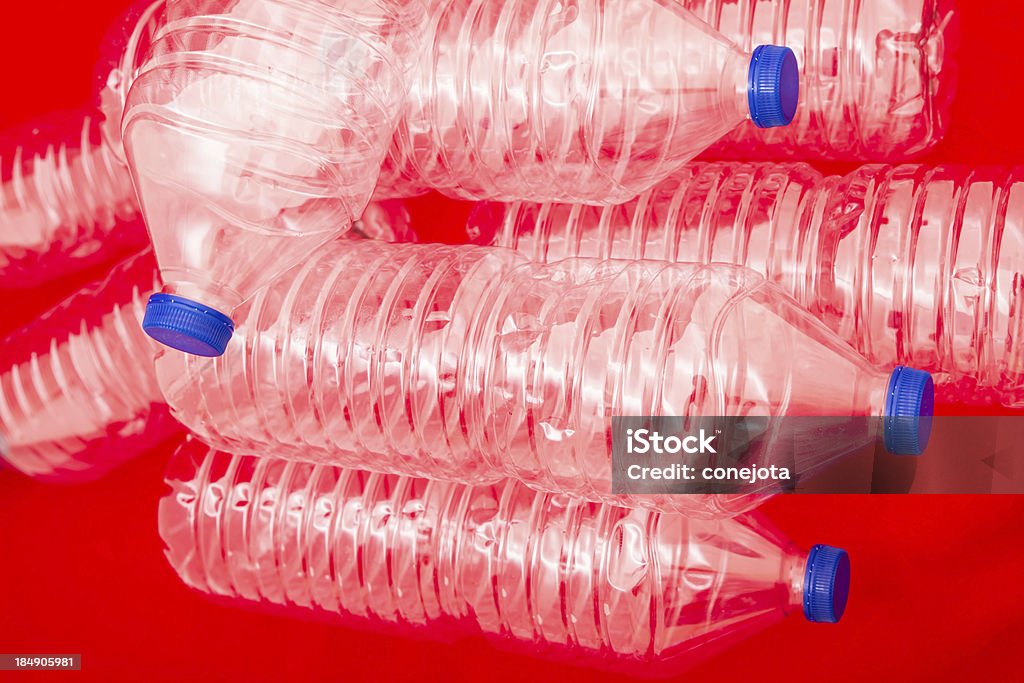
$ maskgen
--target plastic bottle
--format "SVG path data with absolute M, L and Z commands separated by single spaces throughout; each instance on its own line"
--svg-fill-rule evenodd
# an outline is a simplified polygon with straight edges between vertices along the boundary
M 789 124 L 797 107 L 799 84 L 796 59 L 790 50 L 770 45 L 752 46 L 749 55 L 672 0 L 574 0 L 566 2 L 447 0 L 433 5 L 428 33 L 378 192 L 407 195 L 428 187 L 459 198 L 558 200 L 605 204 L 624 202 L 662 179 L 735 127 L 773 127 Z
M 738 263 L 753 268 L 784 289 L 871 360 L 885 366 L 909 365 L 933 372 L 945 398 L 970 403 L 998 402 L 1013 407 L 1024 406 L 1024 358 L 1019 341 L 1024 333 L 1024 298 L 1019 294 L 1024 277 L 1024 228 L 1018 217 L 1024 214 L 1024 184 L 1019 171 L 985 168 L 868 165 L 844 177 L 824 177 L 806 165 L 724 164 L 693 165 L 633 202 L 605 209 L 570 204 L 480 204 L 469 218 L 468 234 L 475 243 L 512 247 L 541 262 L 581 256 Z
M 948 124 L 951 104 L 958 79 L 955 52 L 959 42 L 959 19 L 953 0 L 900 0 L 865 2 L 853 0 L 679 0 L 681 4 L 746 49 L 765 42 L 791 46 L 801 67 L 802 103 L 792 124 L 784 129 L 760 130 L 750 126 L 738 128 L 708 151 L 710 158 L 812 159 L 817 157 L 851 160 L 899 161 L 926 151 L 942 138 Z
M 339 4 L 308 0 L 183 0 L 166 5 L 158 34 L 131 87 L 122 122 L 124 144 L 165 286 L 147 307 L 144 329 L 158 341 L 189 353 L 218 355 L 234 329 L 230 313 L 260 286 L 351 226 L 370 198 L 406 92 L 406 73 L 420 38 L 425 9 L 422 0 L 356 0 Z
M 163 401 L 151 362 L 157 347 L 139 328 L 147 294 L 155 288 L 156 270 L 152 253 L 148 250 L 116 266 L 106 279 L 84 289 L 0 343 L 0 458 L 27 475 L 44 480 L 71 482 L 93 479 L 181 430 Z
M 131 178 L 122 160 L 118 130 L 125 91 L 139 54 L 147 48 L 153 29 L 153 2 L 138 3 L 111 29 L 104 43 L 104 57 L 99 61 L 97 106 L 81 111 L 51 116 L 5 133 L 0 153 L 0 288 L 29 287 L 103 261 L 115 261 L 143 248 L 147 242 L 145 229 L 138 217 L 138 207 Z
M 256 602 L 294 614 L 330 615 L 343 621 L 414 632 L 445 640 L 481 634 L 505 648 L 647 675 L 676 673 L 797 611 L 813 622 L 835 623 L 843 616 L 849 592 L 850 562 L 844 550 L 819 544 L 803 552 L 761 517 L 747 516 L 717 521 L 590 503 L 562 495 L 541 494 L 513 481 L 478 487 L 216 452 L 194 441 L 181 447 L 169 465 L 166 478 L 169 489 L 160 502 L 159 523 L 167 558 L 186 584 L 199 591 L 242 603 Z
M 333 464 L 474 482 L 513 476 L 544 490 L 563 491 L 594 499 L 711 513 L 721 513 L 722 500 L 714 496 L 611 494 L 610 422 L 612 416 L 850 416 L 864 419 L 837 438 L 816 437 L 798 453 L 807 471 L 873 442 L 885 418 L 885 441 L 893 452 L 921 452 L 931 424 L 915 419 L 931 411 L 931 381 L 925 372 L 879 372 L 781 292 L 752 271 L 732 266 L 576 259 L 549 265 L 532 263 L 513 251 L 483 247 L 354 243 L 327 247 L 256 295 L 243 310 L 245 322 L 225 355 L 214 360 L 166 353 L 156 362 L 162 388 L 177 417 L 208 443 L 236 452 L 268 450 L 298 458 L 315 457 Z
M 829 0 L 817 3 L 759 0 L 724 2 L 717 0 L 685 0 L 679 3 L 747 49 L 766 41 L 792 46 L 800 65 L 804 97 L 793 124 L 781 129 L 766 130 L 750 126 L 741 127 L 710 149 L 710 156 L 777 157 L 782 154 L 852 159 L 908 157 L 924 151 L 942 137 L 956 80 L 956 67 L 952 55 L 958 41 L 958 18 L 954 5 L 946 0 L 905 0 L 895 3 L 850 3 L 845 0 Z M 393 147 L 378 188 L 380 196 L 410 195 L 427 188 L 419 179 L 401 177 L 415 155 L 399 137 Z M 119 122 L 127 82 L 122 68 L 101 79 L 117 86 L 104 89 L 104 110 L 117 112 L 105 120 Z M 105 140 L 114 139 L 114 154 L 120 154 L 119 131 L 107 126 Z M 108 41 L 110 54 L 121 62 L 120 39 Z M 135 48 L 126 63 L 132 63 L 141 53 Z M 127 175 L 117 182 L 128 189 Z M 50 145 L 57 149 L 67 136 L 58 136 L 61 141 Z M 435 74 L 438 83 L 452 79 Z M 84 201 L 70 203 L 81 211 Z M 56 172 L 43 178 L 69 176 Z M 113 208 L 97 205 L 96 209 L 107 212 Z M 45 213 L 60 210 L 47 205 Z M 809 46 L 806 37 L 815 37 Z
M 159 347 L 143 333 L 140 326 L 147 299 L 158 287 L 159 279 L 151 249 L 115 266 L 108 277 L 92 284 L 0 343 L 0 456 L 22 472 L 39 479 L 63 482 L 76 482 L 96 478 L 183 429 L 171 416 L 160 392 L 152 360 Z M 346 238 L 372 237 L 381 240 L 415 240 L 405 208 L 399 201 L 371 203 Z

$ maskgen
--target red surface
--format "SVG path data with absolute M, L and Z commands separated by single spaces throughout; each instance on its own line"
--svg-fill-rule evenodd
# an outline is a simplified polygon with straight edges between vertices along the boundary
M 569 681 L 612 680 L 588 671 L 500 653 L 474 641 L 448 646 L 404 640 L 216 607 L 183 587 L 163 559 L 156 529 L 156 501 L 163 491 L 161 472 L 167 453 L 152 453 L 95 484 L 71 488 L 43 486 L 6 471 L 0 477 L 0 652 L 83 653 L 84 672 L 52 676 L 94 680 L 406 680 Z M 854 585 L 847 617 L 837 626 L 811 625 L 796 617 L 759 635 L 691 672 L 686 681 L 779 680 L 880 681 L 1024 681 L 1024 498 L 961 496 L 804 496 L 772 500 L 764 509 L 799 543 L 825 542 L 848 548 L 854 564 Z M 89 95 L 98 42 L 107 24 L 125 5 L 124 0 L 5 3 L 0 12 L 0 63 L 5 64 L 0 129 L 54 109 L 80 106 Z M 1018 91 L 1024 61 L 1019 53 L 1019 28 L 1024 25 L 1024 2 L 962 2 L 962 79 L 950 134 L 927 161 L 1012 164 L 1024 158 L 1024 136 L 1019 134 L 1024 98 Z M 3 301 L 2 329 L 25 318 L 75 283 L 63 282 L 42 292 Z M 415 213 L 438 217 L 438 237 L 463 209 L 428 199 L 413 202 Z

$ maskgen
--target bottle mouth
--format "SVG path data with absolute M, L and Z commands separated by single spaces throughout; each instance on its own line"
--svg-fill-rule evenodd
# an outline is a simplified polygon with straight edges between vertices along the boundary
M 803 607 L 805 616 L 809 621 L 817 623 L 838 623 L 844 615 L 849 595 L 851 576 L 850 560 L 846 551 L 840 548 L 820 544 L 814 546 L 809 552 L 805 571 Z
M 891 374 L 887 388 L 883 427 L 884 445 L 890 453 L 900 455 L 921 455 L 927 447 L 930 438 L 934 408 L 934 383 L 931 375 L 927 372 L 898 365 Z
M 752 52 L 748 74 L 748 103 L 751 119 L 756 126 L 763 128 L 779 127 L 789 125 L 794 119 L 799 101 L 800 83 L 800 72 L 794 51 L 786 47 L 771 45 L 760 45 Z
M 151 295 L 147 303 L 143 324 L 144 331 L 153 339 L 164 345 L 189 354 L 206 357 L 222 356 L 234 332 L 234 324 L 231 318 L 217 310 L 181 296 L 159 293 Z

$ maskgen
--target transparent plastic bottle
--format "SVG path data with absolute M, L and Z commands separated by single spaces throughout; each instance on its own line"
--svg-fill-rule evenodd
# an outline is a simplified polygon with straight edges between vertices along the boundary
M 797 96 L 796 64 L 790 52 L 766 46 L 757 49 L 753 62 L 675 5 L 657 0 L 638 0 L 606 6 L 596 3 L 562 5 L 557 9 L 520 2 L 499 5 L 470 0 L 435 2 L 430 28 L 442 32 L 432 40 L 418 40 L 426 54 L 419 58 L 416 83 L 402 134 L 396 137 L 390 158 L 408 160 L 386 165 L 378 189 L 378 197 L 415 194 L 431 183 L 444 187 L 458 181 L 472 195 L 546 198 L 584 198 L 600 203 L 620 201 L 633 195 L 700 150 L 723 131 L 750 116 L 757 126 L 779 125 L 791 119 Z M 123 157 L 119 128 L 127 91 L 150 49 L 152 36 L 167 20 L 162 0 L 132 12 L 139 20 L 136 33 L 107 40 L 113 68 L 102 72 L 102 98 L 106 121 L 103 153 L 108 157 Z M 213 183 L 220 177 L 223 203 L 250 229 L 253 216 L 231 203 L 258 197 L 273 202 L 298 188 L 301 150 L 294 148 L 291 161 L 282 140 L 279 150 L 258 149 L 232 169 L 205 161 L 199 165 L 225 171 L 204 179 Z M 169 32 L 185 30 L 187 34 L 171 48 L 157 47 L 157 51 L 174 52 L 182 42 L 193 50 L 204 20 L 219 26 L 221 4 L 191 5 L 173 2 L 171 13 L 180 19 L 194 9 L 197 13 L 187 30 L 176 26 Z M 495 100 L 484 120 L 426 120 L 428 116 L 448 117 L 445 112 L 483 110 L 450 93 L 449 82 L 476 83 L 466 90 L 475 98 L 486 96 Z M 292 20 L 301 9 L 265 0 L 265 6 L 252 1 L 234 6 L 226 16 L 238 19 L 251 15 L 266 21 Z M 243 98 L 284 85 L 239 82 L 221 94 L 229 111 L 243 107 Z M 348 185 L 371 185 L 376 174 L 345 170 L 363 166 L 350 159 L 341 169 L 344 196 L 362 197 Z M 187 153 L 219 155 L 227 138 L 211 141 L 163 130 L 163 134 L 183 135 Z M 492 24 L 476 26 L 473 39 L 489 48 L 482 55 L 475 45 L 467 48 L 459 33 L 461 18 L 469 12 Z M 605 26 L 602 40 L 615 42 L 599 49 L 623 59 L 597 58 L 588 37 L 595 24 Z M 492 79 L 491 67 L 504 70 L 506 84 L 515 75 L 517 100 L 499 87 L 480 88 Z M 265 36 L 243 34 L 227 38 L 254 50 L 244 56 L 260 64 L 263 57 L 253 46 Z M 517 64 L 544 49 L 539 77 L 520 72 Z M 504 124 L 505 136 L 482 133 L 493 128 L 489 121 L 504 115 L 519 121 L 528 109 L 533 119 Z M 208 51 L 222 57 L 234 48 L 224 48 L 211 28 Z M 193 110 L 219 104 L 209 92 L 199 92 Z M 412 49 L 398 39 L 401 31 L 395 30 L 386 46 L 397 53 Z M 591 148 L 565 146 L 561 139 L 571 141 L 573 125 Z M 530 31 L 540 22 L 552 32 L 540 46 Z M 292 233 L 315 232 L 312 220 L 304 220 L 299 230 L 290 220 L 284 227 Z M 312 104 L 304 108 L 284 105 L 287 115 L 313 117 Z M 280 49 L 294 68 L 302 48 L 293 46 Z M 656 159 L 647 158 L 653 144 L 661 146 L 667 140 L 674 144 Z M 595 99 L 595 83 L 600 86 L 600 112 L 588 112 L 585 103 Z M 124 188 L 131 187 L 119 164 L 108 170 Z M 363 137 L 381 112 L 373 112 L 361 126 L 351 124 Z M 659 41 L 665 54 L 637 52 L 651 40 Z M 157 106 L 172 109 L 181 103 L 163 101 L 157 92 L 135 98 L 155 97 Z M 515 23 L 516 31 L 502 36 L 494 21 Z M 161 183 L 170 183 L 168 167 L 152 169 Z M 643 78 L 636 79 L 634 59 L 645 58 Z M 459 127 L 481 125 L 468 142 Z M 626 20 L 633 28 L 626 34 L 609 27 Z M 488 175 L 491 189 L 474 190 L 482 175 Z M 280 54 L 274 52 L 264 60 L 281 69 Z M 318 178 L 312 197 L 329 195 Z M 598 63 L 600 82 L 590 80 L 591 63 Z M 345 65 L 333 81 L 359 70 Z M 200 196 L 211 197 L 216 187 L 194 189 Z M 372 145 L 361 137 L 358 141 L 343 140 L 343 145 Z M 373 48 L 369 57 L 384 59 L 386 51 Z M 316 122 L 305 121 L 304 131 L 313 136 Z M 232 125 L 259 125 L 259 121 L 231 120 Z M 323 86 L 307 75 L 303 87 Z M 338 165 L 338 153 L 327 150 L 331 164 Z M 455 164 L 444 170 L 435 167 L 450 160 Z M 680 90 L 678 78 L 686 78 L 687 90 Z M 151 90 L 167 83 L 160 77 L 161 84 L 139 87 Z M 271 189 L 256 194 L 258 182 Z M 329 35 L 321 41 L 328 45 L 337 38 Z M 590 178 L 585 185 L 580 175 L 584 169 Z M 538 148 L 530 138 L 535 136 L 544 143 Z M 445 148 L 424 148 L 425 141 Z M 470 68 L 466 55 L 477 55 Z M 722 69 L 721 59 L 736 67 Z M 255 173 L 242 162 L 258 165 Z M 178 222 L 161 211 L 163 220 Z M 219 73 L 217 89 L 227 74 Z M 562 91 L 552 99 L 552 87 Z M 785 80 L 782 91 L 775 81 Z M 155 195 L 150 203 L 164 201 Z M 281 140 L 288 135 L 275 130 Z M 402 178 L 407 171 L 417 177 Z M 75 187 L 88 188 L 76 180 Z
M 868 2 L 848 0 L 678 0 L 681 4 L 746 49 L 765 42 L 787 45 L 793 49 L 801 68 L 802 103 L 791 126 L 764 131 L 750 126 L 738 128 L 708 151 L 710 157 L 781 159 L 784 155 L 795 159 L 826 158 L 853 160 L 898 161 L 924 152 L 940 140 L 946 130 L 958 75 L 955 54 L 959 41 L 959 19 L 953 0 L 899 0 Z
M 425 14 L 423 0 L 360 0 L 330 4 L 319 0 L 174 0 L 166 3 L 159 29 L 131 87 L 122 122 L 124 146 L 165 285 L 148 306 L 144 329 L 160 342 L 191 354 L 219 355 L 234 329 L 230 313 L 260 286 L 351 226 L 369 201 L 406 92 L 406 74 L 419 43 Z
M 152 250 L 146 250 L 114 267 L 109 276 L 89 286 L 0 343 L 0 457 L 22 472 L 39 479 L 71 483 L 96 478 L 183 429 L 170 415 L 158 385 L 152 359 L 160 347 L 146 336 L 140 326 L 147 299 L 158 287 L 159 279 Z M 368 236 L 381 240 L 413 240 L 407 213 L 400 201 L 372 203 L 345 237 L 353 240 Z
M 772 45 L 750 46 L 750 55 L 686 11 L 677 0 L 574 0 L 567 2 L 445 0 L 433 4 L 427 35 L 378 193 L 406 195 L 428 187 L 459 198 L 552 200 L 610 204 L 626 201 L 665 177 L 734 128 L 784 126 L 791 121 L 797 106 L 799 83 L 797 62 L 790 50 Z
M 751 267 L 782 287 L 872 361 L 887 366 L 905 364 L 934 373 L 944 398 L 971 403 L 998 402 L 1011 407 L 1024 406 L 1024 361 L 1020 341 L 1024 332 L 1024 238 L 1019 216 L 1024 215 L 1024 186 L 1019 169 L 867 165 L 844 177 L 824 177 L 804 164 L 695 164 L 631 203 L 605 209 L 569 204 L 481 203 L 470 217 L 467 231 L 472 242 L 514 248 L 541 262 L 577 256 L 736 263 Z
M 115 267 L 106 279 L 82 290 L 0 344 L 0 458 L 27 475 L 44 480 L 71 482 L 93 479 L 181 430 L 163 401 L 152 364 L 157 347 L 139 328 L 147 294 L 155 288 L 156 270 L 152 253 L 147 250 Z
M 440 640 L 483 634 L 501 647 L 646 675 L 675 673 L 800 610 L 812 622 L 836 623 L 843 616 L 849 592 L 850 564 L 846 551 L 821 544 L 802 551 L 763 518 L 751 516 L 715 521 L 591 503 L 563 495 L 540 494 L 512 480 L 478 487 L 212 451 L 195 441 L 182 446 L 167 467 L 168 491 L 160 501 L 159 524 L 168 560 L 188 586 L 237 603 L 258 603 L 295 615 L 318 614 L 353 623 L 423 633 Z
M 880 372 L 758 274 L 735 266 L 573 259 L 549 265 L 533 263 L 511 250 L 471 246 L 393 245 L 354 242 L 323 249 L 245 304 L 243 324 L 225 355 L 212 360 L 169 352 L 156 361 L 162 389 L 177 418 L 210 444 L 237 452 L 267 451 L 298 458 L 315 457 L 333 464 L 471 482 L 514 476 L 544 490 L 568 492 L 595 499 L 718 514 L 723 501 L 714 496 L 612 494 L 611 416 L 856 416 L 865 418 L 839 438 L 814 438 L 799 454 L 809 470 L 872 443 L 884 423 L 885 442 L 893 452 L 919 452 L 926 442 L 931 403 L 931 378 L 915 371 Z
M 148 240 L 139 212 L 131 177 L 122 159 L 118 131 L 125 89 L 140 52 L 145 50 L 154 29 L 152 0 L 137 4 L 108 32 L 98 70 L 97 106 L 82 111 L 51 116 L 5 133 L 0 153 L 0 287 L 23 288 L 105 261 L 115 261 L 143 248 Z

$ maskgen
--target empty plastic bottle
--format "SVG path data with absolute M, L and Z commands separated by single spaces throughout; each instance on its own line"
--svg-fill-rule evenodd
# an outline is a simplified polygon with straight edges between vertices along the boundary
M 791 50 L 771 45 L 751 46 L 749 55 L 687 11 L 675 0 L 575 0 L 564 2 L 445 0 L 433 4 L 429 28 L 378 193 L 410 194 L 427 187 L 461 198 L 560 200 L 612 205 L 629 199 L 665 177 L 735 127 L 782 127 L 791 121 L 797 108 L 799 82 L 797 62 Z
M 69 482 L 96 478 L 117 465 L 141 453 L 180 430 L 163 401 L 152 364 L 157 347 L 139 328 L 147 294 L 155 288 L 156 271 L 152 253 L 148 250 L 114 268 L 106 279 L 82 290 L 28 326 L 8 337 L 0 346 L 0 457 L 22 472 L 38 479 Z
M 641 0 L 612 4 L 575 2 L 554 7 L 520 2 L 500 4 L 466 0 L 434 2 L 431 23 L 417 32 L 416 84 L 391 156 L 408 160 L 387 165 L 377 191 L 380 196 L 412 194 L 432 183 L 443 189 L 455 183 L 471 196 L 584 200 L 602 203 L 621 201 L 644 189 L 748 116 L 759 126 L 779 125 L 791 119 L 797 96 L 796 63 L 789 51 L 763 45 L 747 57 L 672 2 Z M 169 268 L 182 258 L 209 259 L 203 238 L 224 250 L 224 242 L 193 226 L 225 212 L 242 228 L 266 230 L 277 209 L 286 217 L 271 226 L 294 238 L 324 231 L 332 183 L 337 180 L 346 210 L 356 205 L 376 176 L 371 149 L 381 137 L 387 107 L 373 108 L 386 83 L 351 82 L 353 91 L 340 93 L 347 122 L 317 127 L 326 115 L 315 107 L 334 105 L 322 91 L 366 74 L 390 83 L 387 55 L 401 56 L 412 49 L 403 39 L 414 32 L 381 28 L 378 19 L 413 2 L 345 7 L 361 21 L 375 24 L 356 39 L 319 26 L 309 29 L 299 15 L 327 11 L 319 2 L 247 1 L 222 12 L 227 3 L 171 3 L 171 27 L 161 0 L 136 7 L 137 26 L 106 41 L 111 64 L 101 69 L 104 137 L 95 150 L 110 181 L 124 191 L 125 210 L 134 210 L 130 179 L 117 162 L 123 155 L 119 127 L 127 91 L 144 64 L 147 75 L 135 96 L 143 110 L 175 111 L 157 123 L 146 117 L 152 175 L 143 190 L 170 246 L 156 248 Z M 190 192 L 209 201 L 200 219 L 167 208 L 161 187 L 178 182 L 188 164 L 208 171 L 185 179 Z M 107 194 L 104 182 L 61 174 L 66 190 L 90 195 L 86 213 L 114 210 L 100 201 Z M 280 71 L 300 82 L 246 77 L 238 63 L 217 74 L 214 60 L 233 56 Z M 251 254 L 225 259 L 248 267 L 248 275 L 233 271 L 226 277 L 271 277 Z M 267 133 L 268 122 L 249 115 L 269 107 L 277 124 L 257 146 L 246 132 Z M 201 52 L 210 63 L 186 77 L 176 65 Z M 469 44 L 461 32 L 464 15 L 478 19 Z M 262 236 L 249 251 L 272 254 L 278 249 Z M 254 18 L 275 29 L 254 32 L 244 19 Z M 307 202 L 310 215 L 296 220 L 296 202 Z M 175 91 L 183 79 L 190 81 L 191 98 Z M 155 33 L 160 35 L 155 57 L 145 63 Z M 67 210 L 49 205 L 45 196 L 36 212 Z M 294 101 L 289 87 L 314 91 Z M 224 164 L 223 146 L 231 144 L 237 153 Z M 303 46 L 318 39 L 318 54 L 312 57 Z M 453 93 L 450 83 L 465 84 L 466 97 Z M 328 169 L 324 178 L 314 172 L 316 158 Z M 181 131 L 183 111 L 196 130 Z M 591 44 L 590 35 L 600 28 L 602 45 Z M 215 28 L 232 27 L 223 41 Z M 537 71 L 519 69 L 519 63 L 534 64 Z M 176 311 L 197 312 L 183 303 Z
M 315 457 L 334 464 L 472 482 L 512 476 L 545 490 L 564 491 L 596 499 L 717 513 L 722 502 L 714 496 L 612 495 L 611 416 L 862 416 L 859 426 L 836 438 L 815 438 L 800 452 L 806 463 L 821 465 L 873 442 L 884 419 L 886 444 L 893 452 L 920 452 L 931 424 L 915 419 L 931 409 L 931 379 L 918 371 L 879 372 L 780 291 L 751 271 L 729 265 L 705 266 L 644 261 L 568 260 L 549 265 L 533 263 L 511 250 L 468 246 L 398 245 L 354 242 L 327 247 L 261 292 L 242 308 L 245 321 L 225 355 L 214 360 L 169 353 L 156 362 L 162 388 L 177 417 L 207 442 L 237 452 L 267 450 L 297 458 Z
M 146 246 L 146 231 L 138 217 L 138 207 L 131 178 L 121 158 L 119 130 L 124 94 L 139 53 L 145 50 L 154 27 L 152 1 L 137 4 L 108 34 L 98 72 L 97 106 L 83 111 L 52 116 L 5 133 L 0 153 L 0 287 L 27 287 L 103 261 L 115 261 Z
M 22 472 L 39 479 L 73 482 L 99 477 L 111 468 L 138 455 L 182 429 L 170 415 L 157 383 L 152 359 L 159 347 L 140 330 L 146 300 L 158 287 L 159 279 L 151 249 L 117 265 L 108 277 L 92 284 L 0 343 L 0 456 Z M 382 240 L 413 240 L 406 210 L 400 202 L 371 203 L 346 238 L 356 239 L 367 235 Z
M 955 52 L 959 42 L 959 22 L 954 0 L 893 0 L 863 2 L 855 0 L 678 0 L 681 4 L 746 49 L 761 43 L 779 43 L 793 48 L 800 66 L 802 85 L 801 107 L 790 127 L 763 131 L 750 126 L 737 129 L 709 150 L 708 156 L 777 159 L 787 156 L 798 160 L 819 157 L 852 160 L 898 161 L 926 151 L 944 136 L 957 80 Z
M 906 364 L 934 372 L 946 398 L 972 403 L 996 401 L 1008 406 L 1024 406 L 1024 353 L 1019 342 L 1024 334 L 1024 224 L 1024 186 L 1019 171 L 980 168 L 868 165 L 844 177 L 823 177 L 807 165 L 731 164 L 692 165 L 634 202 L 606 209 L 568 204 L 480 204 L 468 222 L 468 235 L 474 242 L 516 248 L 539 262 L 579 256 L 738 263 L 755 269 L 786 290 L 874 362 L 889 366 Z
M 257 288 L 351 226 L 369 201 L 406 92 L 406 73 L 420 37 L 424 14 L 423 0 L 361 0 L 331 4 L 318 0 L 180 0 L 166 3 L 159 30 L 131 88 L 122 123 L 124 144 L 165 286 L 148 306 L 144 329 L 158 341 L 191 354 L 218 355 L 232 334 L 231 312 Z
M 849 592 L 850 564 L 846 551 L 822 544 L 803 552 L 763 518 L 751 516 L 715 521 L 591 503 L 563 495 L 540 494 L 512 481 L 478 487 L 216 452 L 196 442 L 185 444 L 172 459 L 165 477 L 170 490 L 160 501 L 159 524 L 168 559 L 185 583 L 197 590 L 241 603 L 255 602 L 296 615 L 318 614 L 391 629 L 423 632 L 441 640 L 482 634 L 502 647 L 646 675 L 675 673 L 798 611 L 812 622 L 835 623 L 843 617 Z

